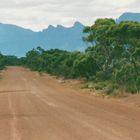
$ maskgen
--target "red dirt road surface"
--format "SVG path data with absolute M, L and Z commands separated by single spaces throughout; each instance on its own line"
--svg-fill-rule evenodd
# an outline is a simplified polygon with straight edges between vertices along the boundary
M 46 75 L 42 76 L 36 73 L 20 67 L 10 67 L 2 73 L 2 77 L 0 81 L 0 140 L 140 140 L 140 109 L 128 103 L 124 102 L 119 102 L 114 100 L 98 98 L 87 94 L 83 94 L 79 91 L 59 83 L 56 79 L 50 78 L 52 77 Z

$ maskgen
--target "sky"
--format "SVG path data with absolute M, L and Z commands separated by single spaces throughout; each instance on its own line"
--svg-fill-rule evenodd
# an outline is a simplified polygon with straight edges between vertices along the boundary
M 115 18 L 119 17 L 122 13 L 127 12 L 140 12 L 140 0 L 0 0 L 0 22 L 3 23 L 13 24 L 17 25 L 37 31 L 41 30 L 48 27 L 48 25 L 52 25 L 57 26 L 55 25 L 60 24 L 67 27 L 72 26 L 72 25 L 75 21 L 79 21 L 85 25 L 92 25 L 97 18 L 102 18 L 106 17 L 110 18 Z

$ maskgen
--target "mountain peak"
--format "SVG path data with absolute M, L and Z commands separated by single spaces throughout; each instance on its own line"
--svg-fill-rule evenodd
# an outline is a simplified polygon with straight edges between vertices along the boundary
M 57 26 L 49 25 L 48 28 L 43 30 L 44 31 L 46 31 L 48 29 L 57 29 L 55 28 L 60 29 L 67 29 L 75 27 L 79 27 L 77 28 L 82 27 L 82 29 L 84 25 L 78 21 L 77 21 L 71 26 L 73 27 L 66 27 L 62 25 L 58 24 Z
M 57 28 L 67 28 L 63 26 L 59 24 L 58 23 Z
M 48 29 L 52 28 L 56 28 L 52 25 L 50 25 L 49 24 Z
M 124 12 L 126 13 L 124 13 L 116 20 L 117 22 L 126 21 L 133 21 L 140 22 L 140 13 Z
M 78 21 L 76 21 L 74 24 L 74 26 L 76 26 L 83 25 Z

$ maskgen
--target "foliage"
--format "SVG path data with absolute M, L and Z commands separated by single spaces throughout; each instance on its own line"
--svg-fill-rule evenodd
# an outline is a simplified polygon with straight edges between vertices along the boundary
M 98 19 L 93 26 L 90 27 L 93 31 L 90 30 L 85 38 L 87 38 L 88 39 L 86 41 L 90 42 L 88 38 L 92 36 L 94 41 L 96 42 L 96 45 L 92 46 L 92 42 L 90 48 L 89 48 L 85 51 L 93 54 L 95 61 L 98 62 L 99 67 L 99 71 L 97 71 L 96 76 L 95 75 L 97 81 L 110 81 L 110 82 L 118 84 L 120 88 L 122 87 L 127 91 L 134 93 L 139 92 L 140 88 L 139 78 L 140 74 L 139 72 L 140 70 L 140 24 L 136 22 L 129 21 L 121 22 L 120 24 L 114 23 L 116 22 L 111 19 Z M 86 26 L 86 29 L 86 34 L 87 32 Z M 113 87 L 113 83 L 111 86 Z
M 85 52 L 71 52 L 63 51 L 58 49 L 54 49 L 45 51 L 39 47 L 28 52 L 25 58 L 20 58 L 20 63 L 25 65 L 29 67 L 30 69 L 35 70 L 42 72 L 47 72 L 54 75 L 61 76 L 68 78 L 84 78 L 90 81 L 94 81 L 96 89 L 101 89 L 106 90 L 108 94 L 110 94 L 118 89 L 121 89 L 130 92 L 134 93 L 138 93 L 140 89 L 140 24 L 136 22 L 128 21 L 122 22 L 118 24 L 112 19 L 98 19 L 94 25 L 85 27 L 84 30 L 85 35 L 83 39 L 89 46 Z
M 0 70 L 3 70 L 5 67 L 10 65 L 11 66 L 18 65 L 19 59 L 15 56 L 8 56 L 2 55 L 0 52 Z

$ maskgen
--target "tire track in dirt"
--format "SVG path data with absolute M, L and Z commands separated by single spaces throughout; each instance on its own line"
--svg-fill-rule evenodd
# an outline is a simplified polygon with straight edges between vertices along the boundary
M 57 105 L 47 100 L 40 96 L 36 93 L 32 93 L 34 92 L 30 93 L 31 94 L 35 96 L 40 100 L 46 104 L 47 105 L 51 107 L 57 107 Z
M 9 92 L 8 97 L 8 99 L 9 107 L 11 115 L 11 139 L 9 140 L 21 140 L 21 139 L 18 132 L 17 127 L 17 120 L 18 122 L 15 111 L 12 104 L 11 94 Z

